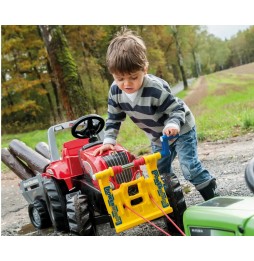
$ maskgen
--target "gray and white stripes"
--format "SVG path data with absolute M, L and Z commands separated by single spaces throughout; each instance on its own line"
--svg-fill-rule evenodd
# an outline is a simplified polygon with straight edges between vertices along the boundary
M 144 79 L 142 86 L 137 92 L 136 96 L 132 102 L 128 97 L 114 82 L 111 86 L 109 91 L 108 106 L 108 118 L 106 122 L 106 126 L 104 136 L 104 144 L 107 143 L 115 144 L 116 140 L 121 124 L 121 122 L 125 120 L 127 114 L 136 125 L 145 132 L 152 143 L 160 145 L 160 141 L 159 139 L 162 134 L 163 129 L 167 126 L 174 126 L 180 130 L 180 135 L 188 132 L 194 127 L 195 123 L 194 117 L 187 105 L 180 99 L 172 95 L 168 83 L 162 79 L 150 74 L 147 74 Z

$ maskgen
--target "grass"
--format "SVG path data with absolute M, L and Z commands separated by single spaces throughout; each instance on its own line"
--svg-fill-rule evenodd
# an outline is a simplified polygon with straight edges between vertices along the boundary
M 196 118 L 196 122 L 198 133 L 199 140 L 215 140 L 242 135 L 248 132 L 254 132 L 254 105 L 253 101 L 254 93 L 254 79 L 246 77 L 244 81 L 242 75 L 231 75 L 229 78 L 227 74 L 220 73 L 220 75 L 213 74 L 206 76 L 206 79 L 208 84 L 209 94 L 203 99 L 201 104 L 198 105 L 200 110 L 200 105 L 203 109 L 201 113 L 199 110 L 198 116 Z M 191 109 L 195 116 L 195 106 Z
M 10 134 L 6 135 L 2 135 L 1 144 L 1 148 L 8 148 L 8 147 L 10 143 L 13 139 L 17 139 L 25 143 L 25 144 L 33 149 L 35 149 L 36 145 L 40 142 L 44 142 L 48 143 L 47 132 L 47 130 L 37 130 L 31 132 L 15 134 L 16 135 Z M 70 132 L 66 130 L 62 132 L 56 133 L 56 137 L 57 145 L 60 153 L 60 151 L 63 143 L 72 139 L 74 139 L 73 138 Z M 3 171 L 7 171 L 8 167 L 4 164 L 1 161 L 1 170 Z
M 183 97 L 186 97 L 189 91 L 188 89 L 186 90 L 184 90 L 178 93 L 177 96 L 178 98 L 183 99 L 185 98 Z
M 254 93 L 254 79 L 252 74 L 237 74 L 220 72 L 206 76 L 208 87 L 208 94 L 198 106 L 191 107 L 196 119 L 198 139 L 201 141 L 208 140 L 214 140 L 223 139 L 244 134 L 248 132 L 254 132 L 254 105 L 253 101 Z M 121 127 L 120 133 L 118 138 L 118 142 L 127 149 L 136 155 L 141 155 L 150 152 L 150 144 L 145 134 L 144 134 L 128 117 Z M 36 144 L 42 141 L 47 142 L 47 130 L 40 130 L 27 133 L 12 135 L 3 135 L 1 147 L 7 147 L 12 139 L 18 139 L 24 142 L 30 147 L 35 148 Z M 57 134 L 57 144 L 60 151 L 63 142 L 72 139 L 70 132 L 61 133 Z M 183 98 L 189 91 L 185 91 L 177 96 Z M 8 169 L 2 163 L 2 170 Z M 200 108 L 200 104 L 203 110 L 196 113 Z M 104 119 L 107 117 L 102 115 Z
M 13 135 L 13 134 L 2 135 L 1 145 L 2 149 L 4 147 L 8 147 L 9 143 L 14 139 L 22 140 L 24 142 L 28 145 L 33 148 L 35 148 L 36 144 L 41 141 L 47 142 L 47 132 L 44 130 L 38 130 L 34 131 L 25 133 L 21 133 Z
M 1 148 L 8 147 L 9 143 L 14 139 L 17 139 L 22 141 L 28 146 L 34 149 L 38 142 L 44 142 L 48 143 L 47 134 L 47 130 L 37 130 L 31 132 L 15 134 L 16 135 L 11 134 L 5 135 L 2 136 L 1 147 Z M 62 144 L 66 141 L 73 139 L 73 138 L 69 131 L 64 131 L 56 134 L 57 144 L 59 148 L 60 148 Z
M 119 135 L 118 140 L 119 143 L 136 155 L 140 155 L 151 152 L 150 143 L 144 132 L 137 127 L 130 119 L 128 116 L 127 118 L 123 124 L 122 124 Z

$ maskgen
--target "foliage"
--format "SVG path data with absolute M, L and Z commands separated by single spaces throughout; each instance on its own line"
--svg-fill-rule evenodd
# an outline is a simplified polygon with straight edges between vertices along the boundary
M 18 122 L 21 126 L 24 122 L 27 124 L 34 122 L 45 123 L 49 120 L 46 95 L 48 92 L 46 86 L 50 81 L 49 76 L 45 73 L 46 59 L 46 55 L 43 43 L 40 39 L 38 33 L 36 26 L 16 26 L 2 26 L 2 66 L 1 70 L 2 80 L 2 131 L 6 130 L 5 126 L 9 125 L 13 125 L 14 122 Z M 18 132 L 18 129 L 13 130 Z
M 46 128 L 53 123 L 66 120 L 67 108 L 65 104 L 67 98 L 69 105 L 68 109 L 73 109 L 75 117 L 88 113 L 106 113 L 108 88 L 112 82 L 112 76 L 108 73 L 105 62 L 105 56 L 108 44 L 115 34 L 122 27 L 118 25 L 87 25 L 43 26 L 54 31 L 59 41 L 58 47 L 54 53 L 59 61 L 59 66 L 63 73 L 64 85 L 56 81 L 56 69 L 51 66 L 48 60 L 49 56 L 37 25 L 4 25 L 2 29 L 2 64 L 1 68 L 2 90 L 2 133 L 16 133 L 30 129 Z M 178 39 L 185 73 L 187 78 L 208 74 L 225 69 L 254 61 L 254 25 L 246 30 L 238 33 L 235 37 L 223 41 L 207 33 L 205 26 L 191 25 L 178 25 Z M 177 59 L 177 47 L 170 25 L 131 25 L 127 26 L 142 36 L 146 44 L 149 63 L 149 72 L 162 77 L 172 85 L 181 80 L 182 76 Z M 61 87 L 67 92 L 59 98 L 59 91 Z M 246 127 L 249 121 L 246 115 Z

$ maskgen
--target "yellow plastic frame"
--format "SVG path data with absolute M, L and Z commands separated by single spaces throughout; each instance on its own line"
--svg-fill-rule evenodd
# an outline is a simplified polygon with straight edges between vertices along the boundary
M 165 192 L 164 187 L 157 168 L 157 160 L 161 158 L 161 153 L 159 152 L 143 157 L 144 158 L 148 173 L 148 177 L 144 178 L 143 176 L 127 183 L 122 183 L 118 189 L 112 190 L 110 186 L 109 177 L 114 175 L 114 170 L 110 167 L 103 171 L 96 173 L 95 176 L 98 181 L 107 210 L 111 216 L 117 233 L 121 232 L 143 223 L 146 221 L 128 209 L 129 207 L 146 219 L 151 220 L 161 217 L 165 214 L 157 207 L 162 208 L 164 212 L 168 214 L 174 211 L 173 210 L 169 203 Z M 128 188 L 136 184 L 138 188 L 138 193 L 131 196 L 128 193 Z M 142 202 L 132 205 L 132 201 L 138 198 L 142 198 Z M 151 200 L 150 196 L 151 196 L 158 206 L 155 205 Z

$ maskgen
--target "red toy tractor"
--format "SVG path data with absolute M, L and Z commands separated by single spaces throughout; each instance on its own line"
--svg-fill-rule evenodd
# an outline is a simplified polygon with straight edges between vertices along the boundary
M 53 226 L 55 230 L 70 232 L 76 235 L 81 235 L 85 236 L 96 235 L 96 225 L 109 222 L 115 228 L 117 233 L 145 222 L 162 217 L 165 213 L 170 219 L 165 218 L 169 234 L 178 234 L 177 228 L 168 220 L 172 219 L 177 226 L 183 229 L 183 214 L 186 208 L 183 192 L 176 176 L 168 173 L 158 174 L 156 161 L 147 156 L 137 159 L 128 151 L 120 145 L 116 145 L 116 151 L 108 151 L 98 156 L 94 156 L 94 151 L 102 144 L 104 121 L 99 115 L 91 114 L 80 118 L 76 120 L 53 126 L 48 130 L 48 140 L 50 156 L 50 162 L 42 173 L 21 182 L 20 187 L 23 195 L 29 204 L 29 215 L 34 228 L 41 229 Z M 63 144 L 60 158 L 56 143 L 55 132 L 71 128 L 71 133 L 76 138 Z M 148 174 L 139 166 L 148 165 Z M 165 187 L 163 181 L 168 185 Z M 143 217 L 138 216 L 139 212 Z M 154 207 L 154 203 L 159 206 Z

